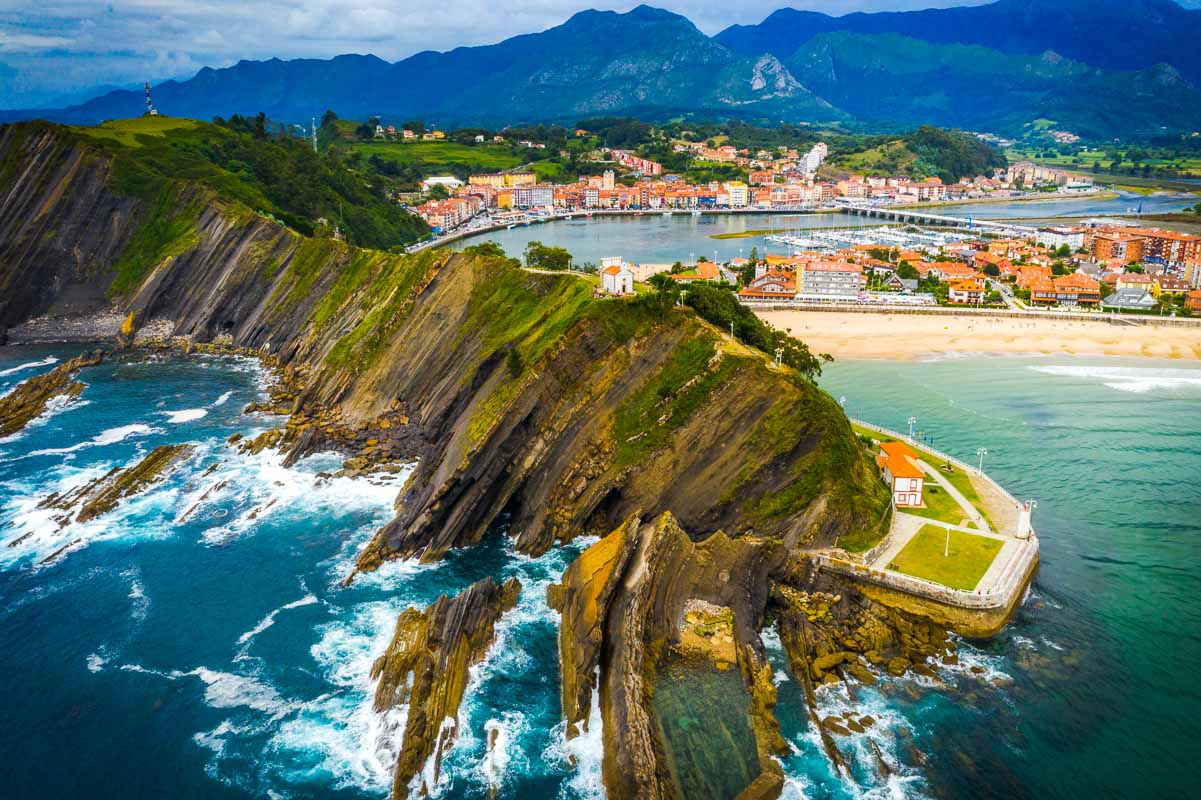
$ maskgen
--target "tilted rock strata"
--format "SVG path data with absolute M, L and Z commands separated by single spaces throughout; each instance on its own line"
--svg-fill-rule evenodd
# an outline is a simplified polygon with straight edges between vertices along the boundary
M 468 678 L 468 668 L 483 659 L 494 638 L 496 625 L 504 613 L 515 605 L 521 586 L 515 577 L 498 586 L 490 577 L 477 582 L 453 598 L 443 595 L 423 611 L 413 608 L 406 609 L 399 618 L 393 638 L 386 652 L 373 665 L 371 677 L 378 680 L 374 703 L 377 713 L 402 705 L 408 705 L 406 725 L 394 776 L 393 797 L 401 800 L 409 796 L 409 784 L 423 769 L 429 759 L 433 758 L 433 781 L 437 781 L 442 757 L 452 744 L 457 733 L 458 713 Z
M 729 791 L 748 797 L 777 797 L 784 780 L 774 756 L 785 749 L 773 716 L 775 688 L 758 633 L 767 604 L 768 575 L 782 567 L 786 554 L 780 543 L 748 538 L 732 539 L 719 532 L 695 544 L 669 513 L 649 522 L 631 519 L 580 556 L 564 575 L 564 584 L 551 590 L 549 599 L 563 614 L 560 632 L 563 704 L 569 731 L 583 726 L 591 701 L 593 673 L 598 665 L 605 746 L 603 774 L 611 798 L 718 797 Z M 678 687 L 670 702 L 692 703 L 695 714 L 711 703 L 732 703 L 733 717 L 725 722 L 715 716 L 703 730 L 681 730 L 687 717 L 674 713 L 666 695 Z M 732 786 L 726 780 L 740 749 L 739 781 Z
M 100 364 L 103 358 L 101 351 L 79 356 L 58 366 L 46 373 L 29 378 L 0 399 L 0 438 L 9 436 L 21 430 L 31 421 L 45 412 L 50 402 L 58 397 L 76 399 L 86 387 L 74 379 L 81 368 Z
M 415 460 L 418 465 L 397 503 L 399 513 L 364 552 L 358 568 L 371 570 L 385 559 L 418 555 L 427 560 L 478 541 L 503 512 L 511 519 L 520 552 L 536 554 L 582 533 L 606 533 L 639 508 L 653 516 L 669 509 L 695 537 L 721 530 L 778 537 L 790 544 L 832 545 L 841 535 L 882 527 L 888 494 L 836 403 L 819 389 L 680 309 L 658 316 L 641 303 L 593 297 L 593 285 L 573 275 L 530 274 L 506 259 L 436 250 L 409 256 L 363 250 L 329 239 L 305 238 L 233 201 L 186 183 L 164 187 L 157 205 L 121 194 L 105 153 L 91 150 L 70 130 L 33 122 L 0 130 L 0 163 L 15 191 L 0 192 L 0 281 L 35 287 L 0 301 L 0 323 L 13 325 L 63 305 L 69 286 L 78 306 L 133 315 L 133 326 L 170 321 L 171 336 L 262 355 L 284 375 L 294 396 L 289 420 L 273 444 L 287 450 L 289 463 L 311 452 L 338 447 L 353 458 L 348 473 Z M 147 232 L 177 228 L 180 235 L 161 243 Z M 72 240 L 85 243 L 77 257 L 68 250 Z
M 61 494 L 52 494 L 39 503 L 39 508 L 50 508 L 63 510 L 67 512 L 59 517 L 60 525 L 64 526 L 73 521 L 81 523 L 89 521 L 113 510 L 124 500 L 142 492 L 151 486 L 165 479 L 196 448 L 187 444 L 157 446 L 136 464 L 123 468 L 114 468 L 104 475 Z

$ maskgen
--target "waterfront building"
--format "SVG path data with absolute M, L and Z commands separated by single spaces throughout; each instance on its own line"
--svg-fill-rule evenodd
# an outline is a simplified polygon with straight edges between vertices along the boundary
M 923 506 L 924 473 L 918 465 L 916 453 L 904 442 L 895 441 L 881 443 L 877 463 L 881 469 L 884 480 L 892 492 L 894 505 L 899 508 L 912 507 L 919 507 Z
M 951 304 L 972 305 L 980 304 L 983 300 L 985 289 L 983 282 L 969 279 L 964 279 L 951 281 L 949 285 L 948 300 Z
M 794 273 L 778 270 L 769 270 L 758 276 L 746 287 L 739 291 L 739 299 L 746 301 L 763 301 L 790 302 L 796 295 L 796 278 Z
M 863 287 L 863 271 L 861 266 L 847 262 L 827 261 L 801 262 L 798 272 L 799 289 L 798 298 L 804 300 L 827 301 L 852 301 L 857 299 Z

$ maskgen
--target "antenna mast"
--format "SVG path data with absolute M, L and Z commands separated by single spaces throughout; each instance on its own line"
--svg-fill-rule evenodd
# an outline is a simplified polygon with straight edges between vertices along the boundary
M 317 129 L 315 123 L 315 117 L 311 117 L 311 135 L 313 150 L 315 154 L 318 152 L 317 134 Z
M 150 84 L 147 80 L 144 84 L 146 110 L 143 116 L 157 116 L 158 112 L 154 107 L 151 98 L 151 89 Z

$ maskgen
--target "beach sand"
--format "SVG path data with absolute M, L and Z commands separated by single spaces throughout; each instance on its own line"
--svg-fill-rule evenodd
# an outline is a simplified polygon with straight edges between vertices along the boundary
M 1093 320 L 1034 319 L 937 314 L 897 314 L 885 312 L 832 312 L 789 310 L 757 311 L 761 318 L 807 343 L 812 351 L 847 359 L 913 359 L 948 353 L 978 353 L 1129 356 L 1201 360 L 1201 326 L 1119 325 Z

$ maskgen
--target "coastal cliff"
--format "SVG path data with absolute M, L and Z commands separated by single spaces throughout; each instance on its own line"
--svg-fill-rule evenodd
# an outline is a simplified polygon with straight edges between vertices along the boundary
M 871 603 L 851 588 L 824 604 L 830 625 L 807 592 L 820 582 L 834 592 L 843 582 L 812 570 L 805 551 L 842 545 L 871 546 L 889 525 L 889 494 L 837 403 L 803 376 L 659 297 L 603 298 L 586 275 L 533 273 L 489 249 L 398 255 L 305 235 L 208 187 L 136 170 L 113 153 L 52 125 L 0 128 L 0 285 L 27 288 L 0 298 L 0 316 L 19 338 L 36 317 L 102 319 L 122 344 L 257 354 L 280 378 L 263 409 L 286 415 L 282 426 L 238 447 L 283 449 L 289 462 L 322 450 L 341 450 L 348 475 L 417 462 L 397 501 L 395 518 L 379 530 L 357 559 L 360 572 L 397 557 L 434 560 L 503 527 L 520 553 L 538 554 L 583 534 L 605 537 L 578 558 L 548 599 L 562 614 L 563 707 L 570 736 L 586 725 L 593 691 L 599 692 L 605 739 L 604 780 L 612 797 L 776 797 L 782 788 L 774 686 L 758 630 L 776 619 L 796 670 L 815 680 L 867 680 L 850 664 L 851 630 L 877 631 L 853 651 L 900 670 L 937 651 L 931 634 L 917 642 L 911 618 Z M 397 794 L 451 743 L 441 726 L 461 700 L 463 671 L 486 651 L 496 621 L 519 589 L 488 584 L 401 616 L 392 646 L 376 666 L 378 710 L 409 704 L 409 724 L 396 773 Z M 424 683 L 410 685 L 404 675 L 420 661 Z
M 694 536 L 721 530 L 779 537 L 789 544 L 832 544 L 843 534 L 882 529 L 888 496 L 834 401 L 812 384 L 716 331 L 685 308 L 657 313 L 646 304 L 594 297 L 593 285 L 580 276 L 527 273 L 505 258 L 434 251 L 411 256 L 359 249 L 336 240 L 306 237 L 201 187 L 144 177 L 135 193 L 116 158 L 53 126 L 34 124 L 0 130 L 0 240 L 5 242 L 0 282 L 33 287 L 3 299 L 0 315 L 10 326 L 64 307 L 67 297 L 88 297 L 85 307 L 162 328 L 193 343 L 219 342 L 260 354 L 278 367 L 294 394 L 291 417 L 277 442 L 296 455 L 339 447 L 373 462 L 416 458 L 419 465 L 398 501 L 398 514 L 365 551 L 358 565 L 367 570 L 392 557 L 437 558 L 451 548 L 474 544 L 505 511 L 519 551 L 537 553 L 582 533 L 606 533 L 639 508 L 649 514 L 670 510 Z

